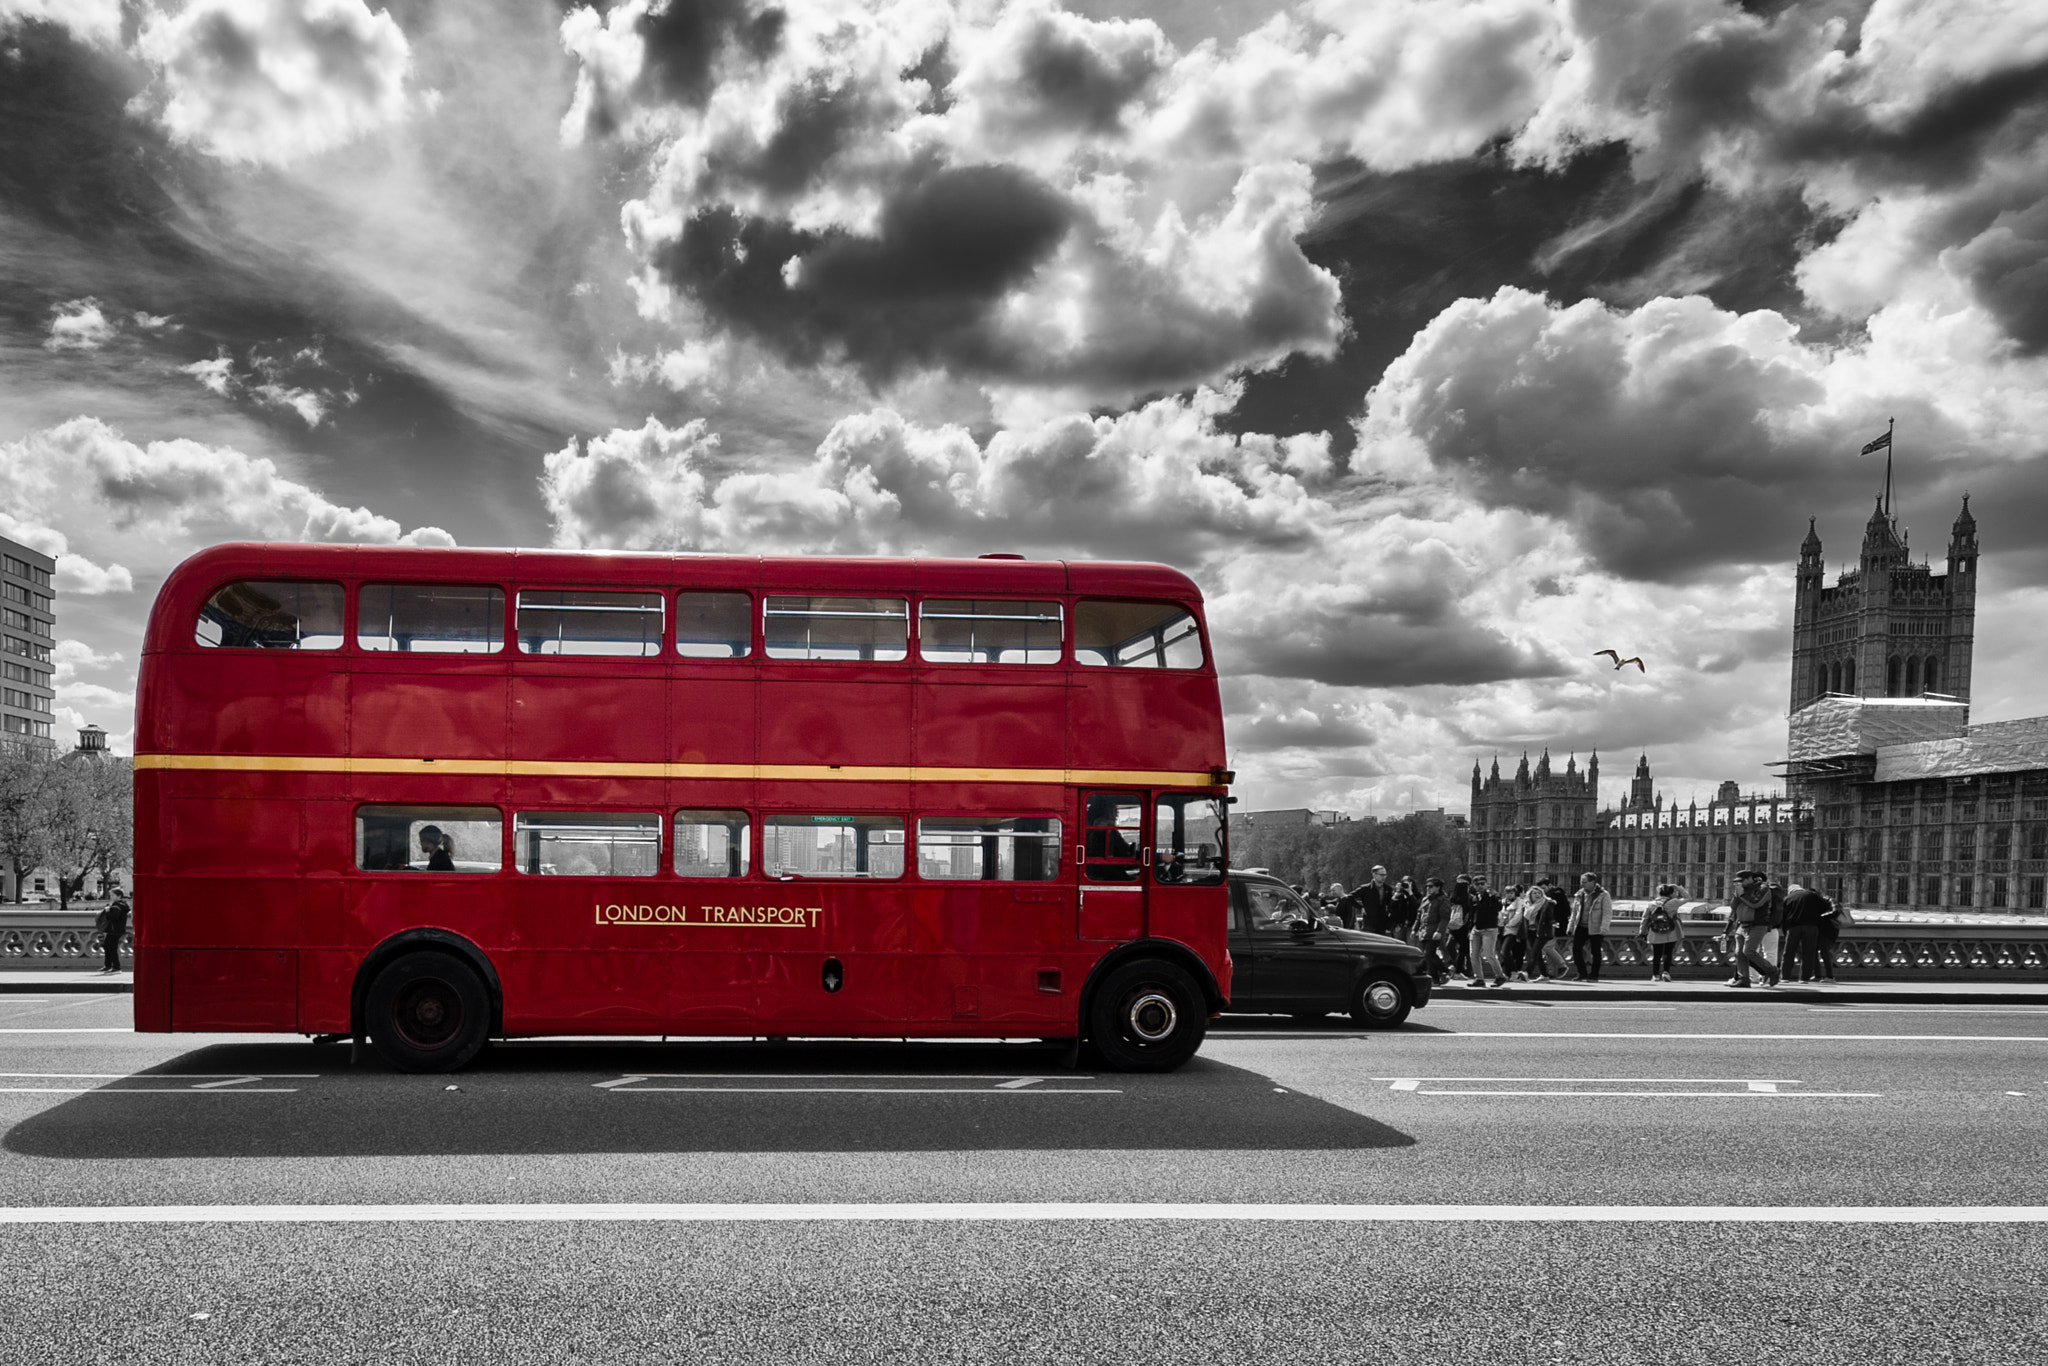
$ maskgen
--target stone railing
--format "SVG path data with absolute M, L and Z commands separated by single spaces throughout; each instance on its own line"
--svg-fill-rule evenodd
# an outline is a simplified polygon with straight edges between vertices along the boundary
M 48 907 L 20 908 L 0 908 L 0 971 L 10 967 L 99 965 L 103 960 L 103 935 L 93 927 L 99 909 L 60 912 Z M 132 928 L 123 938 L 122 949 L 133 958 Z
M 1937 980 L 1952 979 L 2048 981 L 2048 916 L 1977 915 L 1852 908 L 1857 923 L 1840 931 L 1835 954 L 1837 975 L 1870 980 Z M 1676 947 L 1674 976 L 1701 977 L 1722 976 L 1731 970 L 1725 941 L 1726 905 L 1688 902 L 1683 918 L 1686 939 Z M 1623 977 L 1648 974 L 1649 947 L 1635 937 L 1645 903 L 1617 901 L 1615 920 L 1606 938 L 1603 964 Z

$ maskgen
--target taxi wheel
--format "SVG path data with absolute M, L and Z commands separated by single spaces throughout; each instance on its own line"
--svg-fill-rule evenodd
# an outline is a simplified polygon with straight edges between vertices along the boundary
M 1090 1042 L 1107 1066 L 1121 1072 L 1153 1072 L 1174 1070 L 1194 1055 L 1206 1034 L 1207 1006 L 1200 990 L 1186 972 L 1171 963 L 1155 959 L 1140 959 L 1115 968 L 1096 988 L 1089 1008 Z
M 1407 1019 L 1412 1010 L 1413 998 L 1412 987 L 1391 973 L 1377 972 L 1368 975 L 1358 986 L 1351 1009 L 1352 1018 L 1360 1025 L 1373 1028 L 1396 1028 Z
M 487 1042 L 490 1019 L 489 1001 L 482 982 L 468 965 L 454 955 L 434 950 L 409 953 L 383 968 L 372 981 L 366 1000 L 366 1024 L 374 1046 L 383 1057 L 402 1072 L 453 1072 L 471 1061 Z

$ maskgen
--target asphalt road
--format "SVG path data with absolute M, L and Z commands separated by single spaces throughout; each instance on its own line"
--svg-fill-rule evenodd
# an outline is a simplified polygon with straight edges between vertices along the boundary
M 679 1220 L 308 1221 L 282 1209 L 273 1223 L 0 1223 L 11 1295 L 0 1361 L 1438 1361 L 2033 1360 L 2048 1336 L 2048 1227 L 2039 1222 L 1781 1222 L 1507 1217 L 1493 1206 L 2048 1207 L 2048 1007 L 1834 1007 L 1745 998 L 1718 1004 L 1526 1004 L 1441 1000 L 1394 1033 L 1222 1020 L 1194 1065 L 1164 1078 L 1062 1069 L 1057 1054 L 1024 1045 L 511 1044 L 454 1078 L 405 1077 L 306 1042 L 126 1034 L 127 999 L 0 997 L 0 1207 L 680 1204 L 796 1206 L 1143 1202 L 1181 1207 L 1142 1218 Z M 1470 1205 L 1469 1217 L 1443 1222 L 1214 1218 L 1210 1203 Z

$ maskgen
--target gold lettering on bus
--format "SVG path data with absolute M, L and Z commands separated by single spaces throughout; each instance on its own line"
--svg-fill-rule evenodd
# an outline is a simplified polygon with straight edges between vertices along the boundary
M 817 928 L 823 907 L 770 906 L 762 905 L 737 906 L 599 903 L 594 903 L 594 922 L 600 925 L 657 925 L 695 927 L 718 927 Z

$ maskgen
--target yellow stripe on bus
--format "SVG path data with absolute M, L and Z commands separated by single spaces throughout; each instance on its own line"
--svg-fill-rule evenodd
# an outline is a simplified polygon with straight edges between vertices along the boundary
M 154 754 L 136 754 L 135 768 L 185 771 L 380 774 L 436 774 L 469 776 L 629 778 L 938 783 L 994 783 L 1071 785 L 1215 786 L 1212 774 L 1205 772 L 1029 768 L 967 768 L 963 767 L 600 762 L 402 758 L 390 757 Z

